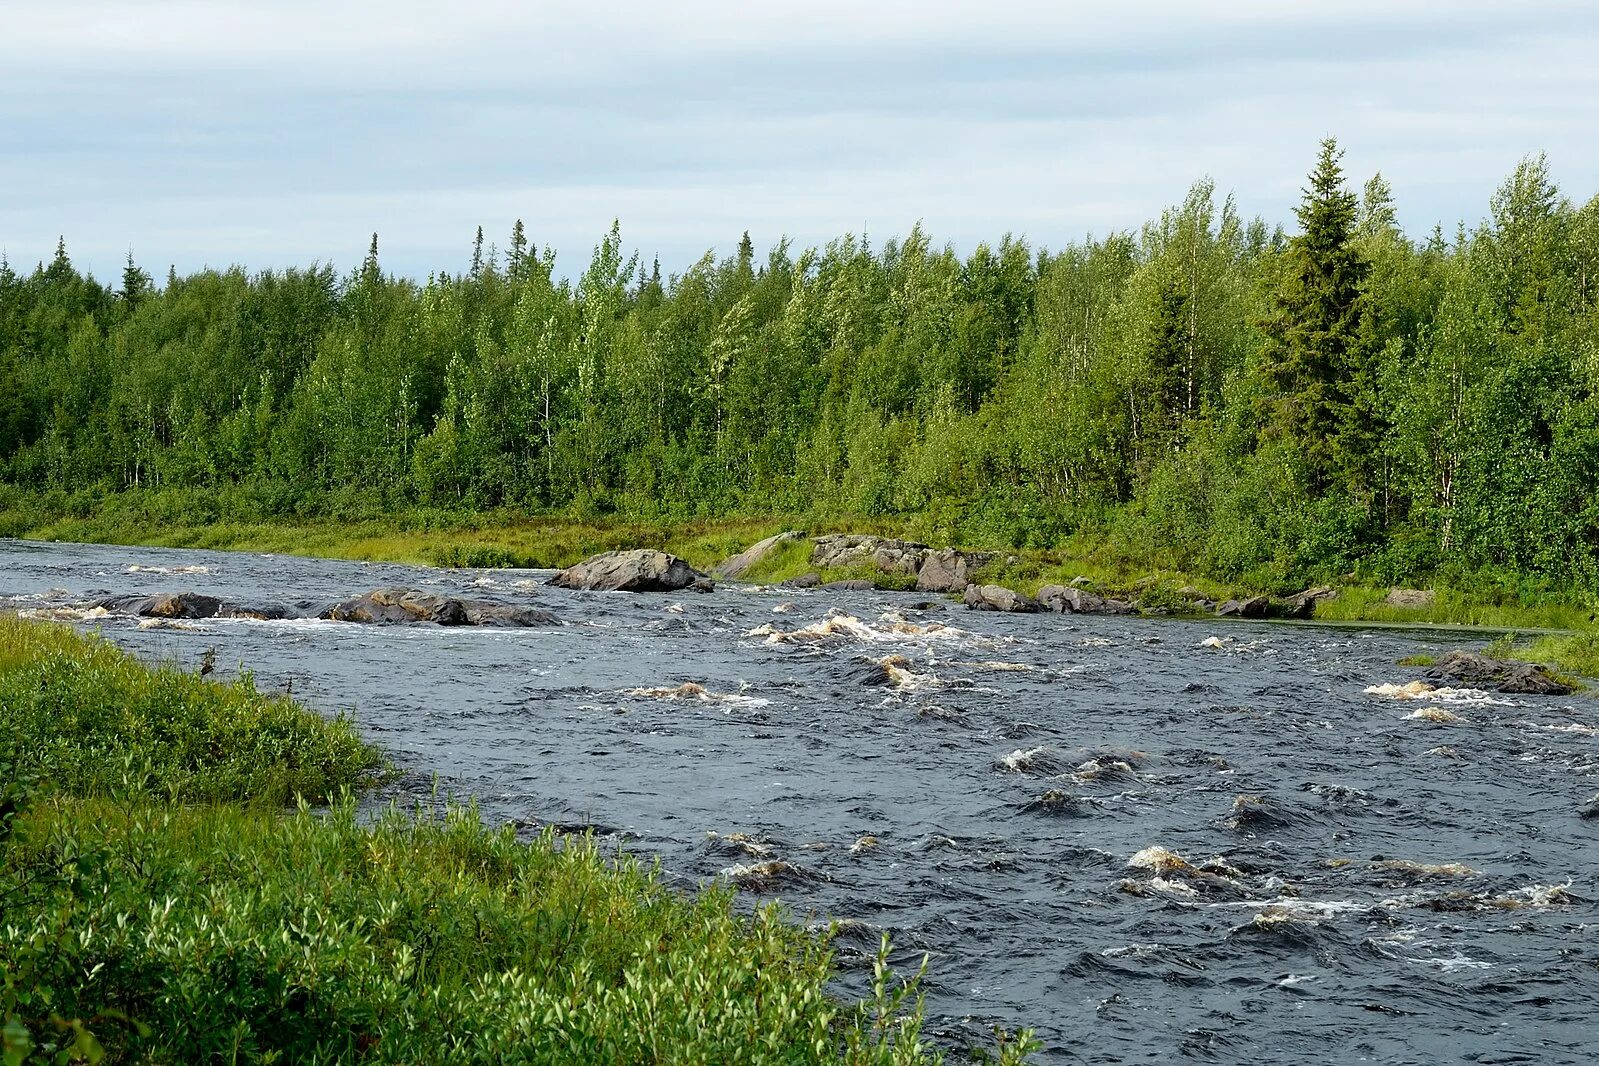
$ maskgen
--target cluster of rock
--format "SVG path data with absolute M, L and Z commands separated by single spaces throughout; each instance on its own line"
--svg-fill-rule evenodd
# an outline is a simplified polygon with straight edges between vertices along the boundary
M 172 620 L 240 619 L 267 620 L 302 618 L 385 625 L 430 623 L 445 626 L 528 627 L 555 624 L 556 616 L 540 608 L 481 600 L 460 598 L 422 590 L 400 589 L 378 589 L 331 605 L 303 603 L 292 606 L 270 604 L 240 605 L 195 592 L 109 597 L 91 605 L 108 611 L 148 618 Z
M 974 580 L 979 571 L 999 558 L 996 553 L 932 547 L 921 542 L 859 534 L 830 534 L 813 537 L 810 563 L 816 570 L 782 582 L 786 587 L 861 590 L 877 587 L 877 583 L 864 577 L 824 583 L 820 571 L 873 569 L 889 577 L 915 577 L 914 588 L 922 592 L 959 594 L 969 609 L 1018 613 L 1045 611 L 1082 614 L 1132 614 L 1140 611 L 1140 603 L 1091 591 L 1087 578 L 1078 578 L 1069 585 L 1045 585 L 1033 598 L 1009 588 Z M 1279 600 L 1264 596 L 1214 602 L 1196 588 L 1186 586 L 1175 593 L 1186 605 L 1181 611 L 1251 619 L 1273 617 L 1312 618 L 1317 602 L 1337 595 L 1331 587 L 1311 588 Z M 803 531 L 788 531 L 765 539 L 721 564 L 713 572 L 719 577 L 740 577 L 785 544 L 806 539 Z

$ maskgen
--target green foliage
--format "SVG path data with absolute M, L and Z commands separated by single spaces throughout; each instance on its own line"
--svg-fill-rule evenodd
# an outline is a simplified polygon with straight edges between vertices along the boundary
M 1264 588 L 1346 575 L 1404 584 L 1506 571 L 1595 593 L 1599 574 L 1599 196 L 1578 209 L 1560 194 L 1541 155 L 1522 162 L 1493 196 L 1483 224 L 1415 242 L 1397 228 L 1393 192 L 1379 174 L 1353 193 L 1332 140 L 1322 144 L 1290 240 L 1201 181 L 1147 226 L 1047 252 L 1011 236 L 960 255 L 918 227 L 878 248 L 854 234 L 796 254 L 783 242 L 761 260 L 746 236 L 726 259 L 709 253 L 676 276 L 642 268 L 613 224 L 586 261 L 565 272 L 517 226 L 502 264 L 477 240 L 471 270 L 414 281 L 384 274 L 375 239 L 358 271 L 201 272 L 154 289 L 131 259 L 116 291 L 78 273 L 64 249 L 28 275 L 0 266 L 0 533 L 41 533 L 66 516 L 113 528 L 394 522 L 396 515 L 530 514 L 619 527 L 803 514 L 807 524 L 881 524 L 976 546 L 1047 549 L 1094 530 L 1150 566 L 1185 568 Z M 434 562 L 563 561 L 549 552 L 462 541 Z
M 247 676 L 226 685 L 208 682 L 170 666 L 151 670 L 106 642 L 80 637 L 67 628 L 0 616 L 0 721 L 5 722 L 14 772 L 42 781 L 50 788 L 82 796 L 158 796 L 174 802 L 254 802 L 277 807 L 299 796 L 322 803 L 346 785 L 382 768 L 379 754 L 358 739 L 347 721 L 326 719 L 282 697 L 258 692 Z

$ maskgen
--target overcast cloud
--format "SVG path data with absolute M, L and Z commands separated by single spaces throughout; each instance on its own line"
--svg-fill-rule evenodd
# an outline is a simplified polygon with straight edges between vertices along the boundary
M 1141 224 L 1207 174 L 1248 213 L 1286 224 L 1321 137 L 1337 135 L 1356 184 L 1380 168 L 1394 187 L 1402 223 L 1415 234 L 1483 217 L 1490 193 L 1522 156 L 1544 150 L 1565 193 L 1581 201 L 1599 191 L 1599 13 L 1592 3 L 1389 2 L 744 4 L 318 3 L 12 3 L 0 9 L 0 242 L 17 267 L 48 257 L 62 233 L 77 264 L 114 277 L 129 247 L 146 269 L 357 263 L 375 229 L 386 268 L 415 276 L 464 266 L 476 225 L 501 244 L 516 217 L 573 272 L 615 216 L 628 245 L 678 271 L 712 246 L 726 252 L 746 228 L 762 249 L 786 234 L 802 246 L 863 229 L 879 241 L 917 222 L 963 249 L 1011 231 L 1046 246 Z

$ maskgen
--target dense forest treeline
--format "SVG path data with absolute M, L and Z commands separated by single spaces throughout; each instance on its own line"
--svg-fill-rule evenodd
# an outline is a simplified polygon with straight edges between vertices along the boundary
M 80 275 L 63 248 L 28 276 L 0 266 L 0 477 L 9 493 L 81 512 L 133 494 L 152 512 L 190 521 L 361 516 L 424 508 L 660 517 L 772 514 L 887 516 L 958 542 L 1041 546 L 1089 529 L 1146 558 L 1223 577 L 1278 583 L 1357 570 L 1380 581 L 1481 573 L 1599 590 L 1599 196 L 1578 208 L 1555 188 L 1542 156 L 1523 161 L 1493 196 L 1481 224 L 1415 242 L 1397 228 L 1390 192 L 1380 175 L 1351 193 L 1330 140 L 1311 173 L 1292 235 L 1245 218 L 1206 181 L 1144 228 L 1045 252 L 1011 236 L 961 257 L 917 228 L 877 249 L 853 235 L 798 254 L 785 241 L 758 261 L 747 235 L 731 258 L 707 257 L 671 278 L 627 255 L 615 226 L 572 282 L 516 227 L 503 254 L 477 240 L 469 271 L 419 282 L 383 273 L 376 238 L 360 270 L 205 271 L 155 286 L 131 258 L 118 286 Z

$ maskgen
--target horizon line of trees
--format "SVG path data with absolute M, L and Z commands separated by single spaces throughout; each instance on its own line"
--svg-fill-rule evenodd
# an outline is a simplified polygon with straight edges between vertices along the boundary
M 130 257 L 117 289 L 78 273 L 64 249 L 26 276 L 0 262 L 0 482 L 91 504 L 124 493 L 181 500 L 189 519 L 354 516 L 414 507 L 687 517 L 776 512 L 904 517 L 954 539 L 1046 546 L 1079 529 L 1097 530 L 1133 552 L 1220 575 L 1294 578 L 1359 569 L 1394 579 L 1453 569 L 1599 586 L 1599 196 L 1577 207 L 1555 187 L 1543 156 L 1524 159 L 1493 195 L 1485 222 L 1414 241 L 1397 228 L 1391 192 L 1379 174 L 1355 194 L 1328 139 L 1306 184 L 1294 234 L 1242 216 L 1207 180 L 1142 228 L 1045 252 L 1011 235 L 961 256 L 917 227 L 877 249 L 852 234 L 798 253 L 784 240 L 758 260 L 750 238 L 671 277 L 627 254 L 614 224 L 579 277 L 563 279 L 517 221 L 503 257 L 477 237 L 469 270 L 416 281 L 382 271 L 376 234 L 361 268 L 171 273 L 160 289 Z

